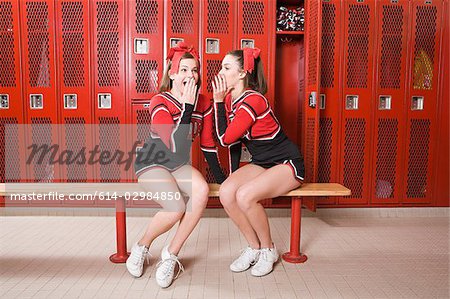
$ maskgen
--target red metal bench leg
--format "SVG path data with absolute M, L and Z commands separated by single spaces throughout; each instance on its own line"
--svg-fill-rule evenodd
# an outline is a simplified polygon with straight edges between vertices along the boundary
M 129 255 L 127 251 L 126 234 L 126 218 L 125 201 L 122 197 L 115 201 L 116 213 L 116 234 L 117 248 L 117 252 L 109 257 L 110 261 L 114 263 L 125 263 Z
M 292 201 L 291 210 L 291 228 L 290 247 L 290 251 L 283 254 L 282 257 L 286 262 L 293 263 L 302 263 L 307 260 L 307 256 L 301 253 L 300 252 L 301 227 L 301 213 L 302 201 L 301 197 L 293 197 Z

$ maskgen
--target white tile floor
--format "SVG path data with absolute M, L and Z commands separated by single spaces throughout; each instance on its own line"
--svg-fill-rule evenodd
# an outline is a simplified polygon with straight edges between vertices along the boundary
M 181 260 L 187 270 L 166 290 L 159 289 L 154 280 L 155 267 L 160 250 L 174 231 L 160 237 L 152 246 L 150 251 L 154 255 L 142 278 L 137 279 L 131 278 L 123 264 L 111 264 L 107 257 L 115 251 L 115 223 L 113 217 L 7 216 L 0 219 L 0 298 L 93 298 L 264 298 L 449 298 L 449 217 L 415 218 L 361 218 L 305 217 L 303 221 L 302 250 L 310 257 L 306 263 L 296 265 L 283 262 L 278 263 L 273 273 L 263 278 L 252 277 L 249 272 L 234 274 L 228 270 L 229 263 L 246 243 L 228 218 L 203 218 L 180 254 Z M 271 226 L 275 242 L 282 253 L 289 247 L 290 218 L 286 217 L 270 217 Z M 145 217 L 129 217 L 127 221 L 129 247 L 141 234 L 149 221 Z

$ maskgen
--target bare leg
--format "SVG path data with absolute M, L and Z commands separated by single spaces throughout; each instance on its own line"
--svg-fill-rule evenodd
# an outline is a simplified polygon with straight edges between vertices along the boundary
M 144 235 L 138 243 L 140 245 L 150 246 L 150 245 L 157 237 L 171 229 L 182 217 L 184 215 L 185 207 L 184 201 L 168 201 L 158 200 L 157 203 L 164 209 L 155 214 L 155 215 L 150 222 Z M 180 192 L 175 179 L 169 171 L 161 168 L 155 168 L 146 172 L 139 177 L 139 183 L 146 191 L 154 193 L 159 192 L 158 194 L 171 192 L 174 194 Z
M 169 251 L 177 256 L 185 242 L 194 229 L 201 217 L 208 201 L 208 194 L 209 190 L 208 185 L 201 173 L 196 169 L 189 165 L 186 165 L 173 173 L 173 175 L 177 181 L 179 187 L 181 191 L 189 195 L 189 200 L 186 205 L 186 212 L 181 220 L 175 235 L 170 244 Z
M 261 243 L 261 248 L 272 248 L 272 241 L 268 219 L 263 206 L 258 202 L 267 198 L 273 198 L 281 195 L 300 186 L 300 183 L 295 179 L 289 166 L 285 165 L 278 165 L 263 171 L 260 175 L 240 186 L 236 194 L 237 203 L 248 219 L 252 227 L 256 233 Z
M 247 217 L 239 207 L 236 200 L 236 194 L 238 189 L 247 182 L 258 176 L 260 174 L 265 171 L 263 167 L 251 164 L 247 164 L 230 175 L 220 187 L 220 200 L 226 212 L 242 233 L 251 247 L 254 249 L 260 249 L 260 241 L 255 231 L 252 227 Z

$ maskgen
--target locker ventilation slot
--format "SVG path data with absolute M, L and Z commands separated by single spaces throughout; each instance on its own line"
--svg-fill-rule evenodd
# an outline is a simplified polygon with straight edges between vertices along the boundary
M 403 7 L 399 6 L 395 6 L 383 5 L 383 12 L 382 34 L 381 49 L 380 74 L 380 84 L 381 88 L 386 88 L 399 89 L 401 82 L 401 69 L 403 37 L 403 16 L 404 14 Z
M 20 170 L 20 155 L 16 155 L 19 153 L 18 126 L 18 120 L 13 117 L 8 117 L 4 118 L 0 118 L 0 182 L 17 182 L 21 179 Z M 6 165 L 6 158 L 8 161 L 8 165 Z M 14 159 L 10 158 L 14 156 Z
M 151 121 L 151 117 L 150 110 L 148 109 L 140 109 L 138 110 L 137 111 L 137 140 L 143 142 L 144 142 L 148 139 L 150 130 Z
M 228 1 L 218 0 L 208 0 L 208 6 L 207 23 L 208 33 L 213 34 L 229 34 L 229 27 L 230 19 L 229 21 L 230 7 Z
M 209 92 L 213 92 L 212 85 L 212 80 L 214 80 L 214 76 L 218 74 L 221 69 L 221 60 L 207 60 L 207 66 L 206 64 L 207 71 L 206 77 L 207 79 L 206 85 L 207 83 L 207 91 Z
M 32 139 L 32 143 L 35 144 L 38 148 L 41 146 L 46 146 L 51 147 L 53 144 L 52 123 L 50 118 L 32 118 L 31 121 Z M 53 181 L 55 164 L 50 165 L 50 155 L 45 155 L 45 156 L 41 164 L 34 164 L 34 182 L 41 182 L 45 183 Z M 36 159 L 33 161 L 36 162 Z
M 413 83 L 414 89 L 425 90 L 431 90 L 433 87 L 433 75 L 435 48 L 437 9 L 435 6 L 417 6 L 414 48 Z
M 335 37 L 336 15 L 336 9 L 334 4 L 323 3 L 322 6 L 322 36 L 321 59 L 321 87 L 326 88 L 330 88 L 334 87 L 334 74 L 335 50 L 336 35 Z
M 2 66 L 0 69 L 0 87 L 16 87 L 15 57 L 14 40 L 13 23 L 12 4 L 9 2 L 0 2 L 0 10 L 2 14 L 0 18 L 0 57 L 2 57 Z
M 158 65 L 157 61 L 153 60 L 136 60 L 136 91 L 139 93 L 156 93 L 158 90 Z
M 155 34 L 159 33 L 158 30 L 158 13 L 159 7 L 157 1 L 141 0 L 136 0 L 136 32 L 139 34 Z
M 243 6 L 242 10 L 243 16 L 242 15 L 243 25 L 243 33 L 252 35 L 254 34 L 261 35 L 265 34 L 265 24 L 264 20 L 265 10 L 264 3 L 255 1 L 243 1 Z
M 216 183 L 213 173 L 210 167 L 206 167 L 206 179 L 207 183 Z M 228 170 L 222 167 L 222 170 L 224 174 L 227 174 L 228 172 Z
M 367 88 L 368 74 L 369 26 L 370 19 L 369 18 L 370 10 L 368 5 L 350 5 L 349 12 L 348 39 L 347 68 L 347 86 L 350 88 Z
M 84 87 L 85 85 L 84 57 L 86 52 L 85 46 L 85 42 L 83 34 L 84 30 L 83 19 L 83 4 L 79 2 L 62 2 L 62 21 L 63 25 L 62 29 L 63 31 L 62 35 L 63 51 L 63 71 L 64 85 L 67 87 Z
M 306 151 L 304 159 L 305 161 L 305 182 L 312 182 L 314 178 L 313 179 L 314 161 L 314 149 L 315 123 L 315 119 L 313 118 L 308 118 L 307 122 L 306 135 Z
M 119 86 L 119 38 L 118 25 L 119 21 L 118 12 L 118 4 L 114 2 L 97 2 L 97 56 L 98 84 L 100 87 L 113 86 Z
M 26 5 L 27 27 L 28 47 L 29 77 L 31 87 L 50 87 L 50 69 L 49 34 L 48 6 L 46 2 L 27 2 Z
M 317 58 L 318 60 L 317 54 L 318 46 L 317 42 L 318 26 L 318 1 L 310 1 L 309 11 L 307 14 L 308 19 L 310 36 L 309 35 L 308 70 L 308 75 L 307 73 L 308 81 L 308 85 L 315 85 L 317 82 L 317 73 L 318 63 Z
M 363 185 L 364 173 L 365 157 L 366 122 L 364 119 L 347 119 L 345 125 L 344 161 L 344 165 L 343 178 L 344 176 L 343 184 L 351 190 L 352 190 L 351 198 L 362 198 L 363 194 Z
M 112 117 L 99 117 L 99 151 L 107 151 L 113 154 L 117 150 L 121 150 L 120 143 L 121 138 L 120 133 L 120 127 L 119 129 L 120 122 L 118 118 Z M 100 166 L 100 182 L 120 182 L 121 171 L 116 159 L 116 162 L 107 163 Z
M 376 171 L 375 194 L 376 198 L 394 198 L 397 158 L 397 152 L 398 146 L 397 142 L 398 138 L 398 120 L 394 119 L 379 119 L 378 124 L 377 156 L 376 161 Z
M 430 120 L 424 119 L 411 119 L 410 136 L 408 166 L 407 191 L 407 198 L 422 198 L 426 197 L 427 189 L 427 179 L 429 155 L 430 137 L 430 127 L 431 123 Z
M 86 131 L 85 120 L 82 118 L 65 118 L 65 145 L 67 149 L 74 153 L 80 152 L 86 146 Z M 63 166 L 67 168 L 66 169 L 67 177 L 66 178 L 67 182 L 87 182 L 87 164 L 71 163 Z
M 192 0 L 172 0 L 172 11 L 171 15 L 172 21 L 171 27 L 173 33 L 192 34 L 194 33 L 194 5 Z
M 325 183 L 330 182 L 331 172 L 332 147 L 333 134 L 332 133 L 333 122 L 331 118 L 320 118 L 320 126 L 319 145 L 319 149 L 318 170 L 318 182 Z

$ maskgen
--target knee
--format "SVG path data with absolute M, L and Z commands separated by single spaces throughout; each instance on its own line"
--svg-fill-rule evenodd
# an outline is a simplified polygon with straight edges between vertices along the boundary
M 253 187 L 244 185 L 239 188 L 236 193 L 236 200 L 238 205 L 242 211 L 246 211 L 250 208 L 252 203 L 253 203 L 254 198 L 253 197 Z
M 193 190 L 192 191 L 193 195 L 195 201 L 198 206 L 206 207 L 206 205 L 208 201 L 209 187 L 206 181 L 202 180 L 202 181 L 195 182 L 192 186 Z
M 222 205 L 226 208 L 230 206 L 235 203 L 236 199 L 235 200 L 236 194 L 236 187 L 233 183 L 226 181 L 221 184 L 219 191 L 219 198 Z

